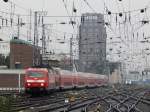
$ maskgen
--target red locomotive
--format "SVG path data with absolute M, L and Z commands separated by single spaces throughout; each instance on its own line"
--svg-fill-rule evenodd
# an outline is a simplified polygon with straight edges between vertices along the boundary
M 89 73 L 85 73 L 77 72 L 75 73 L 70 71 L 58 69 L 54 68 L 55 69 L 37 68 L 28 68 L 27 70 L 26 68 L 25 81 L 25 88 L 26 92 L 41 91 L 46 91 L 60 89 L 69 89 L 73 88 L 90 87 L 101 86 L 106 85 L 108 81 L 108 77 L 104 75 L 95 74 Z

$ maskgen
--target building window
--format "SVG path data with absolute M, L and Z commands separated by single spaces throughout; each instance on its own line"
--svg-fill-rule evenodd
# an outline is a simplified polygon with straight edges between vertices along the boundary
M 99 28 L 98 30 L 96 27 L 95 32 L 99 32 Z
M 82 32 L 85 32 L 87 30 L 84 28 L 83 27 Z
M 86 54 L 86 52 L 81 52 L 84 54 Z
M 92 53 L 93 49 L 91 47 L 90 49 L 90 53 Z

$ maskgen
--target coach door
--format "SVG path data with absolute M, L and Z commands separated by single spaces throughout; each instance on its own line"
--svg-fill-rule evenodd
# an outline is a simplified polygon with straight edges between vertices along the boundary
M 55 70 L 54 71 L 55 79 L 55 83 L 56 89 L 59 89 L 60 85 L 60 75 L 59 71 Z

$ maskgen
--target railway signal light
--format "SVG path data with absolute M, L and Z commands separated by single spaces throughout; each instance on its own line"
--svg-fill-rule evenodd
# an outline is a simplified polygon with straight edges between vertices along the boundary
M 111 13 L 112 12 L 108 11 L 108 15 L 111 15 Z
M 119 16 L 122 17 L 124 15 L 121 13 L 119 13 Z
M 76 13 L 77 11 L 76 7 L 75 9 L 74 7 L 73 12 Z
M 143 13 L 145 12 L 144 9 L 141 9 L 140 12 Z
M 150 22 L 147 20 L 142 20 L 142 24 L 148 24 Z
M 8 2 L 8 0 L 3 0 L 4 2 Z

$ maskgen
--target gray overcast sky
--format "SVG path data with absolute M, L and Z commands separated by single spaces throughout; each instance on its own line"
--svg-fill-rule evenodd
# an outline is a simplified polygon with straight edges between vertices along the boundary
M 63 3 L 62 0 L 10 0 L 14 3 L 18 5 L 15 8 L 15 13 L 24 14 L 29 14 L 29 11 L 23 9 L 21 8 L 29 9 L 33 9 L 31 10 L 36 11 L 43 10 L 48 11 L 48 15 L 55 16 L 67 16 L 67 14 Z M 148 5 L 150 8 L 150 0 L 122 0 L 122 2 L 119 2 L 119 0 L 87 0 L 91 6 L 96 12 L 100 13 L 104 13 L 104 2 L 106 7 L 107 6 L 110 11 L 115 12 L 119 12 L 132 10 L 144 8 Z M 63 32 L 68 32 L 73 33 L 73 30 L 71 26 L 70 25 L 66 25 L 62 26 L 53 24 L 53 26 L 52 28 L 57 30 L 60 31 L 61 31 L 61 33 L 56 31 L 52 31 L 52 36 L 54 36 L 56 38 L 62 38 L 64 37 L 64 33 Z M 77 15 L 81 15 L 82 13 L 89 12 L 93 12 L 87 5 L 84 1 L 85 0 L 74 0 L 75 7 L 77 8 Z M 6 38 L 12 34 L 13 32 L 14 34 L 14 30 L 10 29 L 4 29 L 0 31 L 0 33 L 1 37 Z M 1 0 L 0 7 L 0 11 L 3 11 L 10 12 L 11 7 L 10 3 L 3 3 Z M 68 22 L 69 20 L 65 18 L 47 18 L 46 21 L 51 23 L 55 23 L 59 22 L 64 21 Z M 69 11 L 71 15 L 72 10 L 73 0 L 63 0 L 66 2 L 68 10 L 70 10 Z M 148 8 L 147 14 L 149 18 L 150 12 L 149 14 L 150 10 Z M 137 18 L 142 16 L 144 15 L 140 15 L 137 13 L 134 14 L 138 16 Z M 26 30 L 25 32 L 23 28 L 21 31 L 26 35 Z M 59 45 L 55 45 L 58 47 L 53 49 L 60 49 L 60 47 Z M 63 48 L 67 48 L 66 52 L 67 51 L 70 50 L 66 47 L 68 46 L 68 44 Z M 7 17 L 8 17 L 8 15 L 2 14 L 2 16 Z M 149 35 L 149 31 L 148 31 L 147 31 L 146 35 Z M 145 29 L 142 29 L 141 32 L 145 31 Z M 68 37 L 69 39 L 71 35 L 68 35 Z M 149 30 L 149 25 L 147 29 L 147 30 Z M 28 18 L 24 18 L 27 20 L 28 20 Z M 77 28 L 76 31 L 75 33 L 77 33 Z M 111 35 L 111 32 L 107 32 L 110 33 Z M 11 32 L 11 34 L 8 33 Z M 134 19 L 133 20 L 134 22 Z
M 19 7 L 22 7 L 26 9 L 31 9 L 34 11 L 43 10 L 48 11 L 48 15 L 57 16 L 65 16 L 67 15 L 66 11 L 64 7 L 63 0 L 9 0 L 12 1 L 14 4 L 15 2 L 18 6 L 15 7 L 15 13 L 28 14 L 29 14 L 29 11 L 25 10 Z M 143 8 L 147 5 L 150 5 L 150 4 L 149 0 L 122 0 L 122 2 L 119 2 L 119 0 L 87 0 L 91 6 L 95 11 L 100 13 L 104 13 L 104 3 L 105 1 L 105 6 L 107 6 L 109 10 L 113 11 L 111 12 L 127 11 L 136 9 Z M 77 15 L 81 15 L 82 13 L 89 12 L 93 12 L 87 5 L 84 1 L 84 0 L 64 0 L 66 3 L 69 11 L 71 15 L 72 9 L 72 2 L 74 1 L 75 6 L 77 9 Z M 11 6 L 9 3 L 1 3 L 0 6 L 1 6 L 0 10 L 8 12 L 10 12 Z M 68 19 L 64 18 L 63 19 L 57 18 L 49 18 L 45 21 L 49 21 L 51 23 L 55 23 L 58 21 L 68 21 Z M 64 32 L 72 32 L 72 27 L 67 28 L 65 27 L 60 29 Z M 56 25 L 54 25 L 53 28 L 55 28 L 59 30 L 59 27 Z M 4 13 L 3 15 L 5 16 Z M 130 2 L 130 6 L 129 4 Z
M 33 10 L 39 10 L 43 8 L 48 11 L 50 15 L 66 15 L 66 12 L 64 8 L 62 0 L 11 0 L 14 2 L 19 5 L 23 7 L 35 9 Z M 117 9 L 118 11 L 118 6 L 116 5 L 116 1 L 120 2 L 117 0 L 91 0 L 87 0 L 92 7 L 98 12 L 103 12 L 104 2 L 105 1 L 106 5 L 107 6 L 109 6 L 107 7 L 116 11 Z M 129 1 L 130 1 L 131 5 L 131 10 L 133 9 L 142 8 L 146 5 L 148 4 L 149 0 L 123 0 L 122 1 L 121 3 L 125 6 L 124 7 L 127 11 L 129 8 Z M 78 7 L 80 12 L 78 13 L 85 12 L 91 12 L 91 11 L 83 1 L 85 0 L 74 0 L 76 6 Z M 67 6 L 72 6 L 72 2 L 73 0 L 63 0 L 69 5 Z

